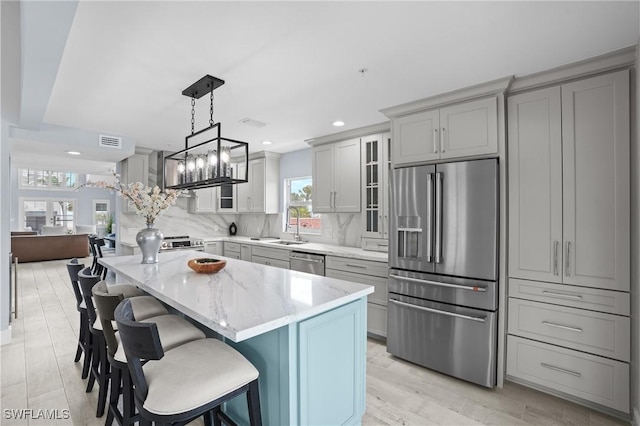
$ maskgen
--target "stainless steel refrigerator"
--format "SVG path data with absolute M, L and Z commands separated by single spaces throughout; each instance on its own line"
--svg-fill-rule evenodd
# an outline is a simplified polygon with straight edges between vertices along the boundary
M 387 350 L 396 356 L 438 371 L 488 387 L 496 386 L 498 247 L 498 159 L 483 159 L 394 169 L 391 174 L 390 238 L 389 259 L 390 264 L 387 345 Z

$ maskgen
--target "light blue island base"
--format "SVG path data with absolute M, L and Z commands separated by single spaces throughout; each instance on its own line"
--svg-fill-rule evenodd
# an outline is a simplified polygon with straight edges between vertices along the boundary
M 287 425 L 359 425 L 365 410 L 366 381 L 366 297 L 321 314 L 277 329 L 237 343 L 225 338 L 226 342 L 238 350 L 255 365 L 259 372 L 260 395 L 263 424 L 276 426 Z M 246 397 L 241 395 L 227 404 L 224 411 L 239 424 L 249 424 Z

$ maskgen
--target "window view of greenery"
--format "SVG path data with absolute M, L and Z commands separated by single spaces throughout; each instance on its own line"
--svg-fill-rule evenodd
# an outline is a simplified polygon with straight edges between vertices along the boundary
M 27 188 L 50 189 L 64 190 L 67 189 L 74 189 L 77 185 L 77 173 L 40 170 L 21 169 L 20 172 L 20 188 Z
M 296 217 L 296 208 L 299 212 L 300 218 L 300 233 L 313 234 L 321 234 L 321 223 L 320 214 L 314 214 L 312 210 L 312 177 L 303 177 L 301 178 L 294 178 L 286 180 L 286 193 L 287 195 L 284 218 L 285 224 L 285 232 L 295 232 L 297 220 Z

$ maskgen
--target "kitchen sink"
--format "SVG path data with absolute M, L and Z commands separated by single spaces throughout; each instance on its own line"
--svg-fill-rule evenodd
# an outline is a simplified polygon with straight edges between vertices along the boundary
M 274 244 L 285 245 L 289 246 L 290 245 L 298 245 L 303 244 L 306 242 L 298 241 L 291 241 L 283 240 L 279 240 L 277 241 L 270 242 L 268 243 Z

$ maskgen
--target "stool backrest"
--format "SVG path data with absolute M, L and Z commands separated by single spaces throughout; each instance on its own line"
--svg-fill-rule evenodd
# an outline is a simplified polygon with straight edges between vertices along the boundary
M 100 279 L 100 275 L 93 275 L 90 267 L 87 267 L 78 273 L 78 278 L 87 310 L 87 313 L 92 327 L 97 318 L 95 309 L 92 298 L 92 288 Z
M 157 325 L 152 322 L 139 322 L 135 321 L 130 299 L 124 299 L 119 303 L 114 312 L 120 338 L 126 356 L 129 369 L 134 385 L 134 389 L 137 397 L 141 402 L 145 402 L 148 392 L 148 387 L 142 367 L 141 359 L 152 360 L 159 360 L 165 355 L 160 340 Z
M 67 268 L 70 278 L 72 285 L 73 290 L 76 300 L 76 305 L 78 309 L 83 300 L 83 296 L 79 285 L 78 278 L 78 273 L 84 268 L 84 264 L 78 263 L 78 261 L 75 257 L 74 259 L 67 263 Z
M 105 281 L 101 280 L 92 287 L 92 292 L 95 303 L 101 322 L 109 354 L 113 357 L 118 349 L 118 343 L 112 323 L 115 318 L 114 312 L 119 303 L 124 299 L 123 293 L 118 294 L 108 293 L 107 285 Z

